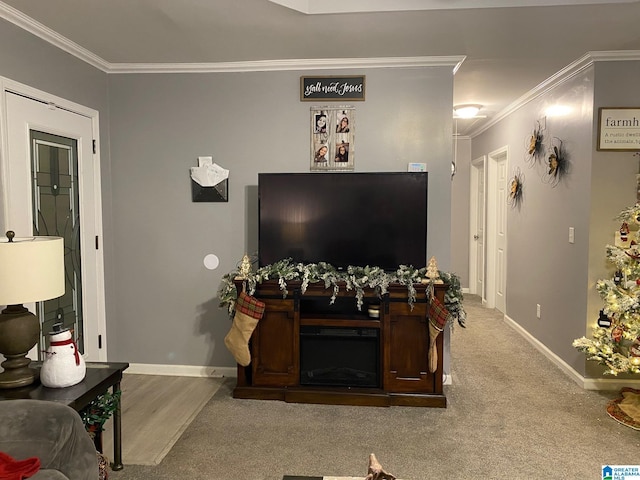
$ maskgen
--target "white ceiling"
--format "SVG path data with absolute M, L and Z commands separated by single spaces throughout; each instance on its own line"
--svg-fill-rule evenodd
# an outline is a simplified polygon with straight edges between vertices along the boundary
M 598 51 L 640 50 L 640 1 L 539 0 L 278 0 L 151 0 L 4 0 L 0 5 L 0 16 L 44 38 L 106 71 L 128 71 L 150 67 L 172 69 L 180 65 L 252 67 L 274 61 L 314 65 L 338 59 L 343 65 L 361 66 L 352 59 L 401 58 L 466 58 L 454 76 L 454 104 L 475 103 L 485 105 L 481 113 L 487 118 L 459 122 L 459 133 L 472 134 L 503 109 L 548 78 L 589 52 Z M 335 8 L 340 3 L 356 13 L 302 13 L 317 10 L 322 3 Z M 406 9 L 411 11 L 389 11 L 389 5 Z M 362 11 L 367 5 L 376 12 Z M 288 7 L 299 6 L 303 12 Z M 515 6 L 532 4 L 548 6 Z

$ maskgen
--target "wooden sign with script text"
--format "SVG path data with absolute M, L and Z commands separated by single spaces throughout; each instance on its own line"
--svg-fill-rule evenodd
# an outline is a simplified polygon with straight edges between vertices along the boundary
M 365 76 L 353 76 L 335 77 L 331 76 L 315 77 L 307 77 L 303 76 L 301 79 L 301 101 L 332 100 L 365 101 Z

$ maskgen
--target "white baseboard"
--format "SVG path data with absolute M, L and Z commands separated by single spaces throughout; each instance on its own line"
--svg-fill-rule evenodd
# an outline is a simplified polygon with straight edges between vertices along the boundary
M 234 367 L 222 367 L 202 366 L 180 365 L 144 364 L 132 363 L 127 370 L 124 371 L 125 374 L 135 374 L 154 375 L 175 376 L 198 377 L 237 377 L 237 369 Z
M 600 378 L 587 378 L 582 376 L 572 367 L 550 350 L 521 326 L 508 316 L 504 314 L 504 321 L 512 328 L 528 341 L 539 351 L 549 359 L 579 385 L 586 390 L 618 390 L 624 387 L 640 388 L 640 380 L 632 379 Z
M 124 372 L 124 374 L 158 375 L 171 376 L 204 377 L 222 378 L 220 377 L 237 377 L 237 368 L 233 367 L 190 366 L 184 365 L 139 364 L 133 363 Z M 452 374 L 443 374 L 443 385 L 452 385 Z
M 504 314 L 504 321 L 551 361 L 585 390 L 618 390 L 624 387 L 640 388 L 640 379 L 596 378 L 590 378 L 584 377 L 512 319 Z M 237 367 L 224 367 L 177 365 L 147 364 L 132 363 L 124 373 L 131 374 L 200 377 L 237 377 Z M 445 373 L 443 377 L 443 385 L 453 385 L 453 379 L 451 374 Z
M 640 389 L 640 380 L 632 379 L 604 378 L 583 378 L 583 388 L 587 390 L 619 390 L 625 387 Z

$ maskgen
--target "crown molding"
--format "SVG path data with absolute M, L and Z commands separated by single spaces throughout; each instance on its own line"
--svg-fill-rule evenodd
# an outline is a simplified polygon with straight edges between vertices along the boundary
M 111 64 L 107 73 L 201 73 L 224 72 L 248 72 L 271 71 L 304 70 L 360 68 L 407 68 L 452 66 L 454 73 L 466 57 L 462 56 L 425 56 L 421 57 L 397 57 L 363 58 L 306 59 L 294 59 L 205 63 L 184 63 L 164 64 L 125 63 Z
M 596 62 L 613 61 L 627 61 L 640 60 L 640 50 L 626 50 L 624 51 L 598 51 L 588 52 L 582 57 L 573 62 L 544 81 L 520 97 L 509 105 L 490 120 L 478 128 L 469 132 L 469 136 L 473 138 L 484 132 L 528 103 L 574 77 Z
M 467 57 L 461 56 L 386 57 L 378 58 L 298 59 L 200 63 L 111 63 L 10 6 L 0 1 L 0 17 L 8 21 L 100 70 L 110 74 L 115 73 L 202 73 L 225 72 L 245 72 L 358 68 L 406 68 L 452 66 L 454 74 Z
M 28 16 L 3 2 L 0 2 L 0 17 L 42 39 L 56 47 L 103 71 L 108 72 L 109 68 L 109 63 L 92 52 L 82 47 Z
M 360 12 L 382 12 L 440 10 L 475 9 L 515 7 L 560 6 L 573 5 L 631 3 L 635 0 L 457 0 L 453 2 L 445 2 L 439 0 L 312 0 L 269 0 L 270 2 L 299 12 L 307 15 L 322 14 L 338 14 Z

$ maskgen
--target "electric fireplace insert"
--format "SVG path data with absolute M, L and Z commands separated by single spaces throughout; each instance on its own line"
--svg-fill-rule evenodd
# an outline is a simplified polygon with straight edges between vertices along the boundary
M 300 385 L 367 387 L 380 388 L 379 328 L 314 326 L 305 326 L 300 326 Z

